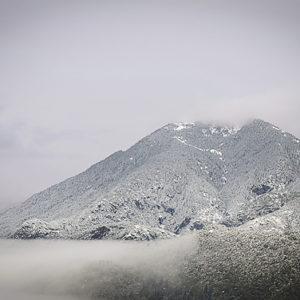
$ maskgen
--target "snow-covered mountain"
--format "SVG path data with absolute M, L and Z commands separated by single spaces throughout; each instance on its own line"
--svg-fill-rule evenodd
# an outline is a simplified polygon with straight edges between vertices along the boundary
M 119 151 L 81 173 L 34 195 L 19 206 L 10 209 L 0 215 L 0 237 L 31 238 L 114 239 L 151 239 L 175 236 L 191 230 L 199 230 L 210 224 L 222 224 L 228 227 L 237 226 L 252 228 L 260 227 L 277 229 L 300 228 L 300 140 L 272 125 L 261 120 L 255 120 L 238 130 L 237 129 L 198 123 L 192 124 L 169 124 L 147 136 L 126 151 Z

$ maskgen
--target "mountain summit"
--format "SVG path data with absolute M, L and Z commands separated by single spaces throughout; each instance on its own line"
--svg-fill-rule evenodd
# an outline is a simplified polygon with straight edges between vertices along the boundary
M 189 124 L 169 124 L 147 136 L 126 151 L 119 151 L 77 175 L 34 195 L 22 204 L 8 210 L 0 216 L 0 236 L 18 238 L 121 239 L 134 239 L 139 240 L 169 237 L 193 230 L 200 230 L 209 224 L 222 224 L 227 227 L 240 226 L 252 228 L 259 227 L 281 230 L 289 228 L 300 228 L 300 142 L 297 138 L 262 120 L 254 120 L 238 130 L 233 128 L 199 123 Z

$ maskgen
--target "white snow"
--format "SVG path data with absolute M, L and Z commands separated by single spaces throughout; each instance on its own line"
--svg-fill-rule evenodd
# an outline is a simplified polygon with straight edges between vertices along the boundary
M 176 136 L 172 137 L 174 138 L 180 142 L 185 145 L 196 149 L 203 152 L 209 152 L 215 154 L 219 156 L 219 159 L 223 160 L 222 156 L 222 152 L 219 151 L 215 149 L 204 149 L 190 144 L 185 140 L 180 137 Z
M 228 137 L 228 136 L 236 134 L 238 130 L 237 128 L 222 128 L 221 131 L 221 135 L 222 133 L 223 137 Z
M 215 149 L 210 149 L 210 152 L 219 156 L 222 156 L 222 152 L 218 151 Z
M 195 124 L 193 123 L 184 123 L 180 122 L 182 123 L 174 123 L 177 127 L 173 129 L 176 131 L 180 131 L 187 128 L 191 127 L 191 126 Z
M 222 134 L 222 136 L 226 137 L 230 135 L 236 134 L 239 129 L 237 128 L 225 127 L 227 126 L 223 127 L 210 126 L 209 128 L 210 134 Z M 204 130 L 201 131 L 206 134 L 204 135 L 207 136 L 208 136 Z
M 175 131 L 179 131 L 183 129 L 186 129 L 187 127 L 187 126 L 183 124 L 179 124 L 181 125 L 178 125 L 178 127 L 174 128 Z
M 177 136 L 172 137 L 178 140 L 178 141 L 186 145 L 194 148 L 200 151 L 209 151 L 205 149 L 203 149 L 198 147 L 187 143 L 186 140 L 184 140 L 181 138 Z
M 215 127 L 210 127 L 209 129 L 212 135 L 213 134 L 218 133 L 218 129 Z
M 272 126 L 273 129 L 281 131 L 280 130 L 278 127 L 274 126 Z
M 202 129 L 202 132 L 204 136 L 208 137 L 210 135 L 207 134 L 207 130 L 206 129 Z

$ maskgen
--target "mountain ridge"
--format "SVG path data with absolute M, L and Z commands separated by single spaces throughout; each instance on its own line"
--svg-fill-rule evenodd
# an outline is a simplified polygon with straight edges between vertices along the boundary
M 195 123 L 170 123 L 150 134 L 125 151 L 117 151 L 105 159 L 93 165 L 83 172 L 34 195 L 17 207 L 12 208 L 0 215 L 0 236 L 19 238 L 72 238 L 79 239 L 102 238 L 125 239 L 150 239 L 175 236 L 190 230 L 198 230 L 210 224 L 222 224 L 226 226 L 238 226 L 262 216 L 274 213 L 279 210 L 283 212 L 288 201 L 296 201 L 297 211 L 300 188 L 300 143 L 297 138 L 262 120 L 256 119 L 237 130 L 232 127 Z

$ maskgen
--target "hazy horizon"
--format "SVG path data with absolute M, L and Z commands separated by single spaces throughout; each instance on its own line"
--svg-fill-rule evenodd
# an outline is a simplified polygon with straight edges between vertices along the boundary
M 261 118 L 300 138 L 300 90 L 299 86 L 300 64 L 300 2 L 295 0 L 230 1 L 132 1 L 73 1 L 1 0 L 0 5 L 0 36 L 1 40 L 0 59 L 2 67 L 0 71 L 0 162 L 0 211 L 7 207 L 25 200 L 33 194 L 80 172 L 116 151 L 126 149 L 148 134 L 171 122 L 220 121 L 238 126 L 254 118 Z

